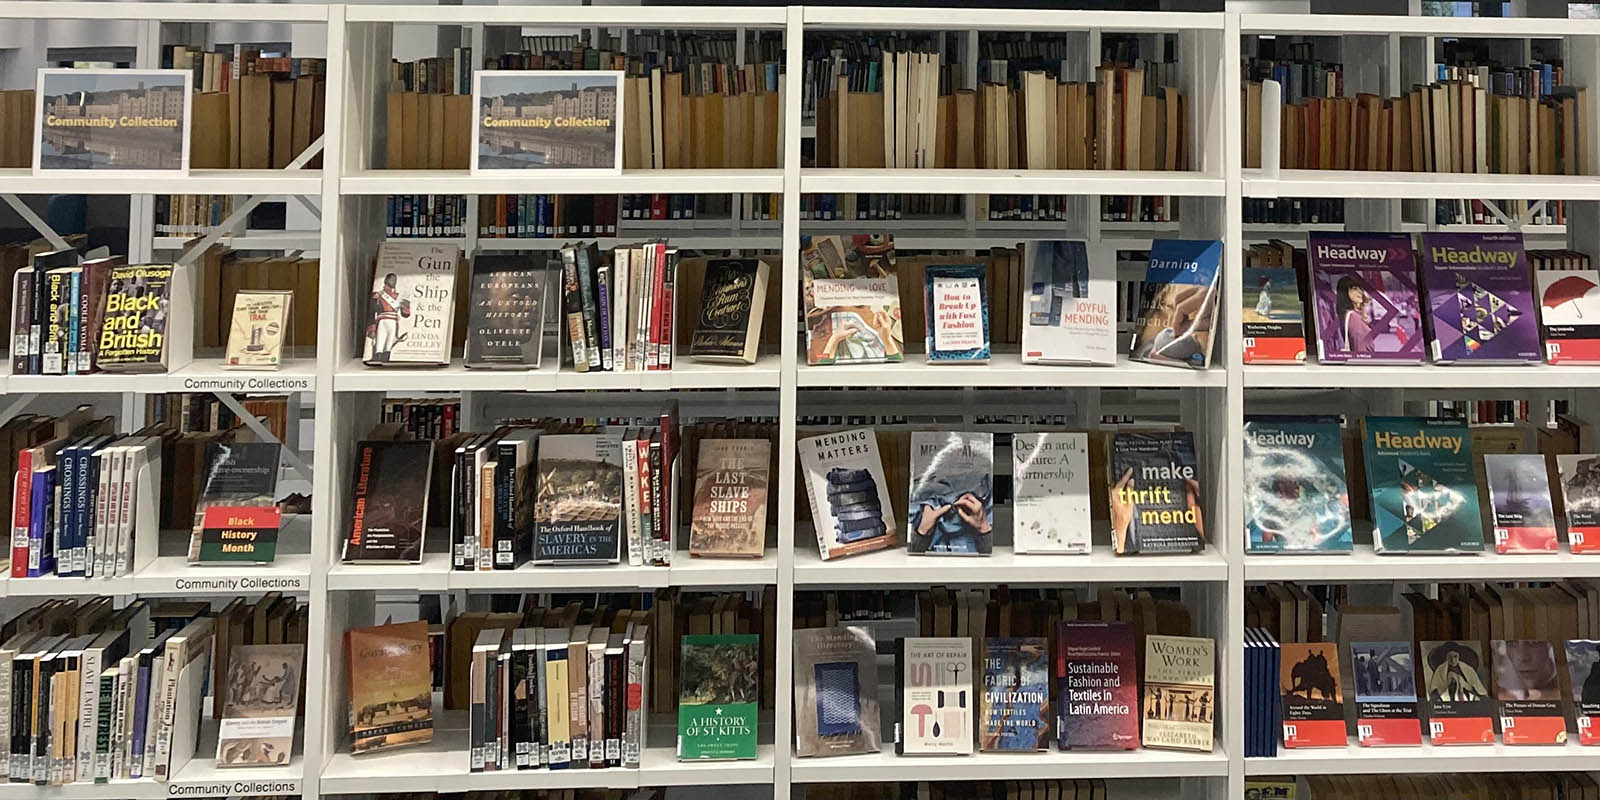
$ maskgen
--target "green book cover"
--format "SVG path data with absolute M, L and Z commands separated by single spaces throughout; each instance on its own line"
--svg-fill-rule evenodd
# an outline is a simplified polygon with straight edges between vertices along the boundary
M 682 640 L 677 756 L 681 760 L 720 760 L 753 759 L 757 756 L 758 705 L 760 684 L 759 636 L 752 634 L 733 635 L 685 635 Z
M 1398 417 L 1368 417 L 1365 424 L 1364 459 L 1374 526 L 1374 548 L 1379 552 L 1482 552 L 1484 541 L 1467 424 L 1458 420 Z

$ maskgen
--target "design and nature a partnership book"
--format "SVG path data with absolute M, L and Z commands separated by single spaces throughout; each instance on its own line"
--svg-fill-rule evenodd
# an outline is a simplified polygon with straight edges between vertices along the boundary
M 1251 552 L 1349 552 L 1353 547 L 1348 494 L 1339 419 L 1331 417 L 1250 416 L 1245 420 L 1244 453 L 1245 516 L 1248 547 Z
M 1424 233 L 1421 237 L 1421 272 L 1428 303 L 1428 327 L 1435 363 L 1540 363 L 1543 359 L 1538 322 L 1534 308 L 1530 273 L 1521 233 L 1470 234 L 1466 233 Z
M 1091 548 L 1091 507 L 1088 476 L 1088 437 L 1084 432 L 1018 432 L 1012 436 L 1013 548 L 1015 553 L 1089 553 Z
M 1405 234 L 1338 234 L 1312 231 L 1307 245 L 1319 362 L 1326 364 L 1362 362 L 1422 363 L 1424 356 L 1420 303 L 1411 238 Z
M 993 433 L 950 433 L 916 431 L 911 434 L 911 476 L 908 508 L 907 551 L 914 554 L 962 555 L 989 555 L 993 542 Z
M 1467 424 L 1451 419 L 1368 416 L 1365 421 L 1363 458 L 1374 524 L 1373 545 L 1378 553 L 1451 552 L 1481 552 L 1484 544 Z

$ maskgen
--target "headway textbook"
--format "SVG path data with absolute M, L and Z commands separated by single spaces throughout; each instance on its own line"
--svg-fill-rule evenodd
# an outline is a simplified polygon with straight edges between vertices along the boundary
M 1323 363 L 1372 362 L 1422 363 L 1424 354 L 1421 332 L 1421 316 L 1410 237 L 1404 234 L 1339 234 L 1312 232 L 1309 237 L 1308 250 L 1319 360 Z
M 1459 420 L 1399 417 L 1367 417 L 1365 421 L 1364 462 L 1374 525 L 1374 546 L 1377 552 L 1480 552 L 1483 548 L 1483 533 L 1467 426 Z
M 1537 363 L 1542 361 L 1538 323 L 1534 307 L 1530 273 L 1520 233 L 1475 234 L 1459 233 L 1424 233 L 1421 238 L 1421 270 L 1428 303 L 1427 321 L 1435 362 L 1443 364 L 1464 361 L 1483 363 Z

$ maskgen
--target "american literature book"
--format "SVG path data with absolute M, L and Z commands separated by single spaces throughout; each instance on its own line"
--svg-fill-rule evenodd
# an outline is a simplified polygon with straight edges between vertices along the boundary
M 989 555 L 993 545 L 993 433 L 917 432 L 911 434 L 911 473 L 907 529 L 907 550 L 914 554 L 955 555 Z
M 799 757 L 828 756 L 879 752 L 881 744 L 875 643 L 870 628 L 846 625 L 841 627 L 797 629 L 793 632 L 794 652 L 794 721 L 796 733 L 795 752 Z
M 1410 236 L 1404 234 L 1311 232 L 1308 244 L 1308 258 L 1319 362 L 1329 364 L 1364 362 L 1422 363 L 1424 357 L 1420 298 L 1415 280 L 1416 270 Z
M 422 621 L 348 630 L 346 634 L 347 678 L 349 689 L 349 730 L 352 753 L 374 752 L 429 742 L 433 739 L 432 699 L 433 672 L 430 666 L 428 624 Z
M 1546 361 L 1551 364 L 1600 364 L 1600 272 L 1592 269 L 1566 270 L 1541 270 L 1533 273 Z
M 546 261 L 523 255 L 478 253 L 473 259 L 471 267 L 468 318 L 464 357 L 465 365 L 470 368 L 536 369 L 541 365 L 545 314 L 553 272 Z
M 1277 267 L 1247 267 L 1242 270 L 1243 306 L 1240 312 L 1244 338 L 1242 355 L 1243 363 L 1276 364 L 1303 363 L 1306 357 L 1305 316 L 1296 271 L 1292 266 Z
M 796 443 L 821 556 L 823 560 L 893 547 L 900 543 L 899 527 L 895 519 L 875 434 L 871 429 L 856 429 L 801 439 Z
M 1214 641 L 1207 638 L 1146 635 L 1142 742 L 1144 747 L 1210 752 L 1213 747 L 1214 714 L 1217 703 L 1214 683 L 1215 669 Z
M 279 518 L 275 500 L 281 445 L 275 442 L 230 442 L 210 442 L 206 447 L 201 491 L 193 520 L 188 561 L 202 563 L 271 563 L 275 557 Z
M 1203 370 L 1209 366 L 1219 299 L 1222 246 L 1221 241 L 1158 239 L 1152 245 L 1129 354 L 1131 360 Z
M 896 640 L 896 696 L 898 707 L 895 742 L 898 754 L 968 755 L 974 751 L 972 723 L 976 701 L 972 681 L 973 664 L 972 639 L 967 637 L 904 637 Z
M 1567 743 L 1567 731 L 1563 692 L 1559 684 L 1560 670 L 1553 645 L 1548 640 L 1492 640 L 1494 685 L 1500 719 L 1502 740 L 1507 745 L 1558 745 Z
M 1374 547 L 1380 553 L 1441 552 L 1481 552 L 1484 544 L 1467 424 L 1449 419 L 1368 416 L 1365 420 L 1363 459 L 1374 525 Z
M 986 363 L 990 357 L 990 339 L 988 293 L 985 266 L 978 264 L 929 265 L 924 272 L 924 303 L 926 318 L 926 355 L 929 363 Z
M 753 364 L 757 360 L 766 301 L 770 267 L 764 260 L 753 258 L 710 259 L 707 263 L 701 291 L 700 313 L 689 343 L 690 358 L 700 361 Z
M 236 646 L 228 660 L 222 690 L 223 710 L 216 757 L 218 767 L 255 766 L 286 766 L 292 757 L 299 694 L 304 675 L 305 644 L 258 644 Z
M 1336 643 L 1286 643 L 1281 644 L 1280 689 L 1283 706 L 1283 741 L 1285 747 L 1291 749 L 1315 747 L 1345 747 L 1347 741 L 1341 691 L 1338 652 Z
M 771 442 L 766 439 L 702 439 L 697 460 L 689 544 L 690 556 L 713 557 L 760 557 L 765 553 Z
M 346 562 L 371 561 L 421 563 L 428 515 L 427 503 L 433 464 L 433 441 L 364 441 L 357 444 L 352 489 L 353 506 L 341 557 Z
M 622 169 L 622 136 L 624 115 L 640 113 L 625 106 L 622 71 L 592 70 L 496 70 L 472 70 L 474 115 L 471 172 L 554 171 L 575 174 L 619 174 Z
M 1526 553 L 1555 552 L 1559 550 L 1554 509 L 1551 497 L 1545 457 L 1538 454 L 1485 454 L 1483 458 L 1491 507 L 1493 537 L 1497 553 Z
M 290 314 L 294 292 L 278 290 L 239 290 L 235 296 L 223 365 L 230 369 L 256 369 L 273 370 L 281 367 L 285 341 L 290 330 Z
M 1027 314 L 1023 321 L 1021 349 L 1023 363 L 1112 365 L 1116 362 L 1116 315 L 1118 292 L 1114 261 L 1104 259 L 1092 263 L 1084 241 L 1037 241 L 1027 243 L 1025 249 L 1028 274 Z
M 1135 631 L 1130 623 L 1111 621 L 1063 621 L 1058 624 L 1055 654 L 1056 714 L 1057 745 L 1061 749 L 1135 749 L 1140 742 L 1139 693 Z M 1151 695 L 1146 703 L 1147 715 L 1164 713 L 1168 695 Z
M 890 235 L 818 236 L 801 235 L 801 257 L 807 333 L 807 361 L 808 365 L 897 362 L 904 359 L 899 287 L 894 264 L 894 241 Z
M 170 298 L 174 269 L 172 265 L 116 265 L 109 270 L 102 325 L 99 332 L 97 362 L 101 369 L 111 372 L 161 372 L 167 369 L 169 354 L 167 346 L 168 326 L 171 317 Z
M 983 685 L 979 713 L 979 748 L 985 752 L 1034 752 L 1048 749 L 1050 725 L 1050 647 L 1046 637 L 1005 637 L 983 639 Z
M 1557 454 L 1557 463 L 1567 525 L 1568 546 L 1572 553 L 1579 554 L 1600 551 L 1600 454 Z
M 384 365 L 392 363 L 443 365 L 450 362 L 457 263 L 461 252 L 457 246 L 391 241 L 380 245 L 368 302 L 363 341 L 363 361 L 370 365 Z
M 690 635 L 682 637 L 679 688 L 677 756 L 684 761 L 750 759 L 756 758 L 761 675 L 759 635 L 753 634 L 723 634 L 719 635 Z
M 546 564 L 571 563 L 617 563 L 622 555 L 621 507 L 623 493 L 620 437 L 615 434 L 564 434 L 542 436 L 539 441 L 537 498 L 535 509 L 534 563 Z
M 1012 438 L 1013 549 L 1017 553 L 1089 553 L 1091 548 L 1091 507 L 1088 476 L 1088 438 L 1084 432 L 1018 432 Z
M 1120 432 L 1113 435 L 1110 450 L 1111 484 L 1109 492 L 1113 531 L 1113 544 L 1118 555 L 1143 553 L 1195 552 L 1204 546 L 1204 529 L 1193 434 L 1185 431 L 1172 432 Z
M 1600 744 L 1600 732 L 1594 729 L 1595 718 L 1600 716 L 1600 672 L 1596 669 L 1600 664 L 1600 641 L 1586 640 L 1567 640 L 1564 645 L 1570 680 L 1572 706 L 1576 721 L 1579 744 L 1585 746 Z
M 1489 690 L 1488 665 L 1480 643 L 1476 641 L 1424 641 L 1420 643 L 1421 653 L 1420 674 L 1424 680 L 1430 742 L 1434 745 L 1477 744 L 1492 744 L 1494 740 L 1493 717 L 1495 710 Z
M 1340 423 L 1336 417 L 1247 416 L 1244 428 L 1244 505 L 1248 547 L 1251 552 L 1349 552 L 1353 546 L 1349 505 Z
M 1352 678 L 1355 683 L 1356 714 L 1358 743 L 1362 746 L 1417 746 L 1421 744 L 1421 730 L 1413 648 L 1410 642 L 1355 642 L 1350 645 Z
M 1543 360 L 1538 321 L 1533 305 L 1531 278 L 1521 232 L 1484 234 L 1432 232 L 1421 234 L 1421 273 L 1428 304 L 1427 323 L 1435 363 L 1446 364 L 1462 361 L 1476 363 L 1537 363 Z

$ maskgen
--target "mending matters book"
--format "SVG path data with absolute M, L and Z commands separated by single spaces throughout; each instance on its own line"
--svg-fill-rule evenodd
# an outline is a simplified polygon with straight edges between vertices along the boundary
M 621 517 L 623 486 L 620 437 L 616 434 L 565 434 L 541 436 L 539 440 L 537 500 L 535 506 L 535 532 L 533 560 L 537 564 L 589 563 L 617 563 L 622 555 Z
M 207 444 L 202 474 L 202 485 L 193 522 L 188 560 L 193 563 L 270 563 L 274 560 L 280 522 L 280 513 L 275 500 L 281 445 L 276 442 L 247 442 L 218 441 Z
M 1214 325 L 1219 301 L 1222 246 L 1221 241 L 1158 239 L 1152 244 L 1129 356 L 1131 360 L 1197 369 L 1207 368 L 1211 357 Z
M 819 236 L 801 235 L 801 263 L 807 336 L 807 365 L 896 362 L 904 359 L 899 287 L 895 269 L 893 236 L 885 235 Z
M 536 369 L 541 365 L 545 313 L 549 292 L 549 282 L 554 274 L 545 259 L 519 254 L 495 254 L 479 253 L 473 258 L 470 275 L 470 289 L 464 359 L 466 367 L 473 368 Z
M 1244 489 L 1247 544 L 1250 552 L 1349 552 L 1353 544 L 1340 421 L 1335 417 L 1247 416 L 1244 427 Z
M 1426 293 L 1428 329 L 1435 363 L 1540 363 L 1543 359 L 1538 320 L 1534 306 L 1531 277 L 1521 233 L 1482 234 L 1462 233 L 1422 233 L 1420 253 L 1422 282 Z
M 1447 552 L 1480 552 L 1485 546 L 1467 426 L 1463 421 L 1449 419 L 1366 416 L 1363 459 L 1374 525 L 1373 544 L 1378 553 Z
M 1113 365 L 1116 361 L 1116 315 L 1118 291 L 1114 261 L 1109 259 L 1091 262 L 1084 241 L 1037 241 L 1027 243 L 1025 250 L 1027 262 L 1027 313 L 1023 321 L 1021 346 L 1023 363 Z
M 876 654 L 876 647 L 870 628 L 846 625 L 841 627 L 797 629 L 793 633 L 795 754 L 801 757 L 828 756 L 879 752 L 881 743 Z
M 1132 750 L 1139 745 L 1139 693 L 1135 631 L 1131 623 L 1112 621 L 1063 621 L 1058 623 L 1054 670 L 1057 702 L 1057 744 L 1061 750 L 1087 749 Z
M 345 636 L 349 698 L 349 729 L 351 753 L 370 752 L 429 742 L 433 740 L 432 701 L 433 670 L 430 666 L 428 622 L 418 621 L 349 630 Z
M 679 674 L 677 757 L 682 761 L 752 759 L 757 757 L 757 736 L 761 682 L 760 637 L 755 634 L 722 634 L 718 635 L 686 635 L 681 640 L 681 667 Z M 590 686 L 589 691 L 599 691 L 600 687 Z
M 1170 432 L 1118 432 L 1113 435 L 1110 448 L 1111 485 L 1109 494 L 1114 549 L 1117 554 L 1195 552 L 1204 547 L 1204 527 L 1193 434 L 1186 431 Z
M 532 170 L 556 170 L 571 174 L 620 174 L 622 167 L 623 71 L 584 70 L 478 70 L 473 72 L 474 142 L 471 174 Z
M 454 245 L 390 241 L 380 245 L 368 303 L 363 342 L 363 361 L 370 365 L 399 364 L 444 365 L 450 363 L 456 272 L 460 249 Z
M 352 509 L 341 557 L 346 562 L 379 561 L 421 563 L 427 520 L 427 505 L 433 462 L 433 441 L 364 441 L 357 444 L 352 481 Z
M 911 432 L 911 472 L 907 527 L 907 551 L 914 554 L 947 555 L 988 555 L 992 552 L 994 490 L 993 433 Z
M 37 72 L 36 129 L 38 138 L 33 149 L 33 170 L 39 174 L 66 171 L 89 170 L 169 176 L 186 174 L 189 169 L 191 88 L 193 72 L 183 69 L 96 69 L 42 69 Z
M 699 361 L 753 364 L 757 359 L 766 301 L 770 267 L 765 261 L 755 258 L 716 258 L 707 262 L 701 293 L 700 314 L 690 339 L 689 352 L 691 358 Z
M 875 434 L 871 429 L 863 428 L 799 439 L 797 450 L 809 499 L 820 555 L 823 560 L 893 547 L 901 542 Z
M 1420 303 L 1411 237 L 1407 234 L 1369 233 L 1355 234 L 1312 232 L 1308 242 L 1308 257 L 1319 361 L 1325 364 L 1364 362 L 1421 363 L 1424 358 Z

